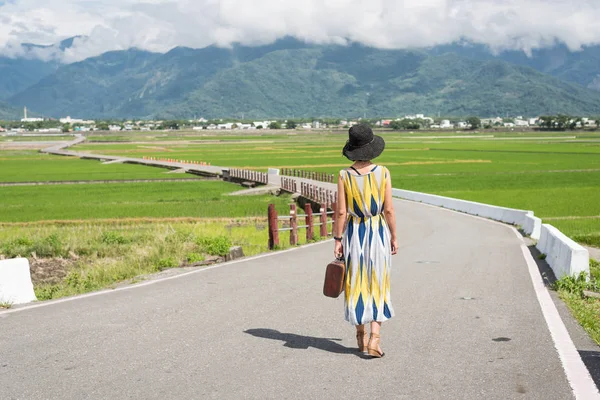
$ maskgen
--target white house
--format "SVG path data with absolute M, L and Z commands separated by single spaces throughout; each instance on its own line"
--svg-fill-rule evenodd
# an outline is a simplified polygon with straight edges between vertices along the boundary
M 534 126 L 538 124 L 539 118 L 531 118 L 528 120 L 528 124 L 531 126 Z
M 267 129 L 269 126 L 271 122 L 272 121 L 256 121 L 258 122 L 253 122 L 254 127 L 259 128 L 259 126 L 263 129 Z
M 512 128 L 516 126 L 515 125 L 514 123 L 504 123 L 503 126 L 508 128 Z
M 223 124 L 219 124 L 217 127 L 217 129 L 222 130 L 231 130 L 234 124 L 232 123 L 227 123 Z
M 442 120 L 440 126 L 440 128 L 445 129 L 450 129 L 454 127 L 454 125 L 449 122 L 451 121 L 447 120 Z
M 81 124 L 90 125 L 95 124 L 95 121 L 91 120 L 76 119 L 72 118 L 69 116 L 65 117 L 67 118 L 60 118 L 60 123 L 65 124 Z
M 468 124 L 466 122 L 462 121 L 461 121 L 456 124 L 456 127 L 460 129 L 464 129 L 468 127 Z
M 529 125 L 529 121 L 521 119 L 515 119 L 514 124 L 518 127 L 528 127 Z
M 109 125 L 109 131 L 120 131 L 122 130 L 121 126 L 117 125 Z
M 503 119 L 499 117 L 495 117 L 497 118 L 493 118 L 481 119 L 481 122 L 483 126 L 484 126 L 488 125 L 493 126 L 497 124 L 501 124 L 503 123 Z

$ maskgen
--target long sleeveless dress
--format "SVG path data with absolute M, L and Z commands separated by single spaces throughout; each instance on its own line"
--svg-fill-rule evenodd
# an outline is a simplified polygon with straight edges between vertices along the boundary
M 360 325 L 374 321 L 383 322 L 395 316 L 390 297 L 391 239 L 390 231 L 383 214 L 386 185 L 390 177 L 387 167 L 375 166 L 369 173 L 361 175 L 354 171 L 348 170 L 340 171 L 344 184 L 348 216 L 347 225 L 343 238 L 344 255 L 346 264 L 345 297 L 345 319 L 353 325 Z

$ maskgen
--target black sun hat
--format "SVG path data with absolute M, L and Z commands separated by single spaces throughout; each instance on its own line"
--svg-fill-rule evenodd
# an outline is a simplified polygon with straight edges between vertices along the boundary
M 352 161 L 365 160 L 371 160 L 381 155 L 385 147 L 385 142 L 383 138 L 374 134 L 371 128 L 368 125 L 362 124 L 352 126 L 349 130 L 349 139 L 343 149 L 343 155 Z

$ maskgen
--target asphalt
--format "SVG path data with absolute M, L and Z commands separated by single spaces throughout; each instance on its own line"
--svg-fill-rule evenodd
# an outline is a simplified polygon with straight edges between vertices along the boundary
M 437 208 L 396 200 L 400 249 L 393 261 L 392 298 L 397 315 L 382 327 L 382 346 L 387 356 L 378 360 L 366 359 L 355 351 L 354 328 L 343 320 L 342 299 L 328 299 L 321 295 L 325 264 L 332 259 L 333 243 L 328 242 L 208 269 L 143 286 L 41 307 L 0 313 L 0 399 L 191 399 L 199 398 L 232 399 L 363 399 L 369 396 L 390 399 L 569 399 L 573 396 L 539 306 L 517 236 L 509 227 Z

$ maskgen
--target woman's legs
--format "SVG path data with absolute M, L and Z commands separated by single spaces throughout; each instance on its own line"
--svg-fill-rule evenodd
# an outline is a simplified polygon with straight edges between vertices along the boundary
M 380 334 L 381 323 L 382 322 L 372 321 L 370 325 L 371 325 L 371 334 Z
M 364 352 L 366 352 L 366 350 L 368 342 L 368 335 L 365 328 L 365 327 L 364 323 L 363 325 L 357 325 L 356 327 L 356 331 L 357 345 L 359 349 L 359 351 Z
M 381 355 L 383 355 L 383 352 L 379 344 L 380 331 L 381 327 L 381 322 L 372 321 L 370 325 L 371 327 L 371 337 L 369 345 L 369 348 L 371 348 L 371 342 L 376 342 L 376 348 L 377 352 Z

